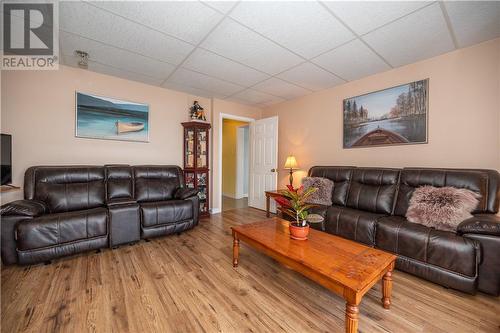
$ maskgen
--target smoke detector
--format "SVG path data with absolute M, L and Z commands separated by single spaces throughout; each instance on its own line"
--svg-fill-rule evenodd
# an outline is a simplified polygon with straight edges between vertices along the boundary
M 88 61 L 89 55 L 87 52 L 79 50 L 76 50 L 75 53 L 76 56 L 80 57 L 80 62 L 79 60 L 78 65 L 80 68 L 87 69 L 88 67 Z

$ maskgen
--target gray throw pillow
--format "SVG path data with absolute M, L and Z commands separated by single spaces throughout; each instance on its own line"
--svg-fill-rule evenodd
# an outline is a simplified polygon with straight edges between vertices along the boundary
M 307 198 L 307 203 L 312 204 L 325 205 L 329 206 L 332 205 L 332 197 L 334 182 L 326 178 L 318 177 L 305 177 L 301 180 L 305 190 L 311 187 L 317 188 L 318 190 L 312 194 Z
M 451 187 L 443 187 L 439 188 L 431 186 L 423 186 L 418 188 L 413 192 L 406 215 L 408 221 L 421 224 L 430 227 L 441 230 L 456 232 L 458 224 L 468 218 L 472 217 L 471 213 L 478 206 L 480 195 L 470 190 Z

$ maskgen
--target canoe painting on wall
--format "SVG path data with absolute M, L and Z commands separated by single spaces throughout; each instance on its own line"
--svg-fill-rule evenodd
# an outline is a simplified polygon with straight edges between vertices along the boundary
M 344 99 L 343 104 L 343 148 L 350 148 L 427 143 L 428 109 L 428 79 L 425 79 L 363 95 Z
M 132 141 L 145 142 L 149 142 L 149 106 L 146 104 L 127 101 L 106 97 L 76 92 L 76 137 L 86 138 Z

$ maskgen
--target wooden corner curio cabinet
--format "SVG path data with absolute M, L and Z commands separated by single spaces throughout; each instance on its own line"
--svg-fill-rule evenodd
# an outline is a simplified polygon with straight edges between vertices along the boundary
M 194 188 L 199 190 L 198 194 L 200 202 L 200 214 L 206 217 L 209 213 L 209 164 L 209 132 L 211 125 L 208 123 L 192 121 L 182 123 L 184 130 L 184 174 L 185 186 L 188 188 Z

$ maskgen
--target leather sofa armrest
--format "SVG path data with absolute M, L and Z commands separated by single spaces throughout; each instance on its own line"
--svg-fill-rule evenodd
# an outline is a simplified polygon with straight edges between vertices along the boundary
M 17 216 L 36 217 L 42 215 L 48 211 L 47 207 L 43 202 L 35 200 L 18 200 L 2 205 L 0 208 L 0 216 Z
M 500 236 L 500 216 L 492 214 L 479 214 L 481 215 L 476 215 L 462 222 L 458 225 L 457 230 L 458 234 L 476 234 L 491 235 Z
M 109 208 L 110 207 L 121 205 L 123 205 L 134 204 L 138 202 L 133 198 L 117 198 L 113 199 L 107 200 L 106 204 Z
M 197 189 L 187 188 L 179 188 L 175 193 L 174 197 L 177 199 L 183 200 L 197 195 L 199 191 Z

